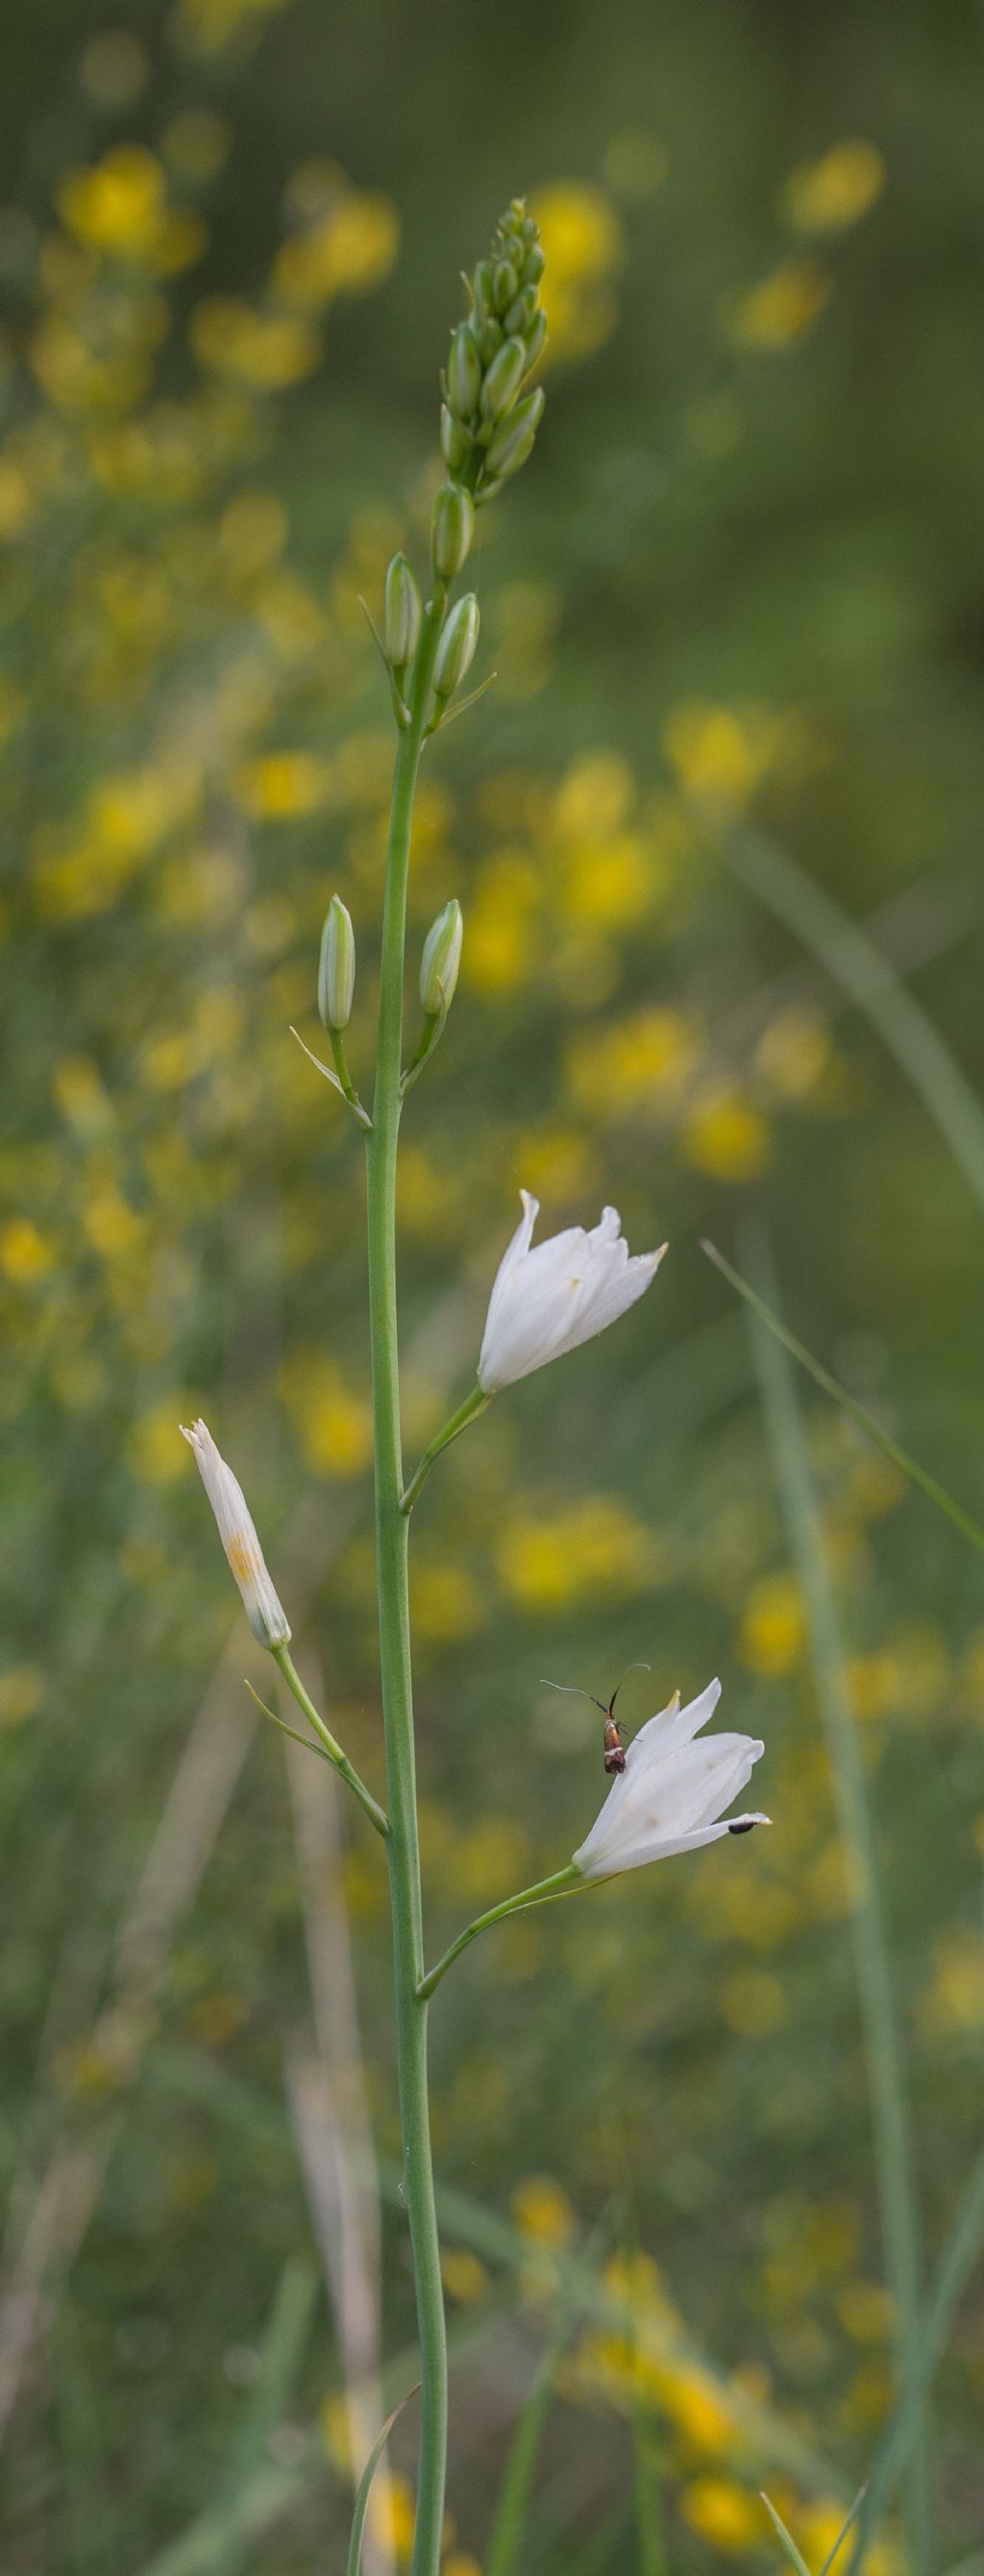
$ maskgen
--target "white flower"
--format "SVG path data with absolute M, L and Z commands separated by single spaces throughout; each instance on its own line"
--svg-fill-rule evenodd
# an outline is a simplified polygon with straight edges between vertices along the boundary
M 485 1394 L 493 1393 L 596 1335 L 628 1309 L 645 1291 L 667 1247 L 630 1258 L 616 1209 L 606 1208 L 594 1229 L 570 1228 L 530 1250 L 539 1202 L 522 1190 L 523 1218 L 502 1260 L 492 1290 L 478 1367 L 479 1384 Z
M 653 1860 L 700 1847 L 726 1835 L 770 1821 L 758 1813 L 717 1821 L 747 1780 L 764 1749 L 762 1742 L 736 1733 L 718 1733 L 698 1743 L 697 1737 L 716 1707 L 722 1685 L 714 1679 L 697 1699 L 681 1710 L 678 1693 L 667 1707 L 648 1721 L 626 1749 L 625 1771 L 616 1778 L 591 1832 L 574 1856 L 574 1865 L 587 1879 L 599 1878 L 629 1870 Z
M 257 1533 L 238 1481 L 221 1456 L 204 1421 L 199 1419 L 189 1428 L 180 1426 L 194 1453 L 231 1570 L 238 1586 L 253 1633 L 262 1645 L 271 1649 L 290 1640 L 291 1630 L 264 1561 Z

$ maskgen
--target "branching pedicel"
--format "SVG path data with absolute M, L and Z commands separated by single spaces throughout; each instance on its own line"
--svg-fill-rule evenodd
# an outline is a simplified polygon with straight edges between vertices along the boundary
M 188 1434 L 255 1634 L 271 1652 L 306 1719 L 310 1749 L 335 1763 L 385 1843 L 391 1884 L 400 2109 L 421 2353 L 422 2423 L 412 2576 L 437 2576 L 441 2547 L 447 2432 L 447 2361 L 427 2098 L 427 2003 L 454 1959 L 482 1930 L 513 1913 L 597 1883 L 600 1879 L 767 1820 L 757 1815 L 720 1821 L 764 1748 L 742 1735 L 701 1736 L 719 1695 L 716 1682 L 683 1711 L 677 1698 L 640 1730 L 586 1840 L 566 1867 L 475 1920 L 428 1973 L 424 1961 L 412 1702 L 407 1563 L 411 1509 L 435 1460 L 503 1388 L 602 1331 L 646 1292 L 666 1248 L 631 1257 L 613 1207 L 590 1232 L 575 1226 L 533 1247 L 537 1203 L 524 1191 L 522 1218 L 493 1284 L 474 1388 L 438 1434 L 405 1484 L 401 1447 L 395 1243 L 396 1156 L 403 1101 L 441 1037 L 457 981 L 464 929 L 459 904 L 447 904 L 425 941 L 420 972 L 421 1032 L 408 1062 L 403 1062 L 403 995 L 406 906 L 414 797 L 423 743 L 482 693 L 459 697 L 478 644 L 480 606 L 471 592 L 449 605 L 449 591 L 470 553 L 475 511 L 496 496 L 530 455 L 545 402 L 542 388 L 526 389 L 547 337 L 537 289 L 544 263 L 535 224 L 516 200 L 500 222 L 493 250 L 467 282 L 470 313 L 452 334 L 441 415 L 441 444 L 447 475 L 433 508 L 429 597 L 424 603 L 407 559 L 396 555 L 387 575 L 381 637 L 369 618 L 386 670 L 398 735 L 386 870 L 375 1091 L 370 1116 L 351 1082 L 344 1043 L 355 989 L 355 939 L 348 911 L 336 895 L 328 908 L 321 948 L 317 998 L 334 1063 L 318 1067 L 345 1100 L 365 1136 L 380 1649 L 389 1810 L 385 1816 L 313 1706 L 289 1658 L 289 1630 L 240 1489 L 201 1422 Z

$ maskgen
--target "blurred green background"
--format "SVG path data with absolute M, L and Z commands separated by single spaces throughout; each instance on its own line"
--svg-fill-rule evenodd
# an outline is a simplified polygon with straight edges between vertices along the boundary
M 350 2442 L 412 2379 L 412 2296 L 399 2203 L 385 1881 L 362 1821 L 287 1767 L 242 1684 L 266 1688 L 177 1425 L 201 1409 L 246 1488 L 313 1687 L 371 1784 L 383 1776 L 374 1627 L 361 1167 L 355 1138 L 287 1032 L 318 1045 L 313 964 L 327 895 L 343 893 L 360 942 L 353 1070 L 368 1080 L 391 738 L 384 688 L 362 620 L 397 543 L 423 568 L 445 337 L 504 201 L 528 190 L 548 249 L 548 409 L 533 463 L 484 520 L 474 566 L 492 691 L 428 762 L 414 867 L 412 949 L 451 893 L 465 904 L 465 964 L 451 1026 L 405 1117 L 401 1191 L 407 1445 L 412 1455 L 464 1390 L 521 1182 L 554 1228 L 617 1202 L 634 1249 L 672 1239 L 657 1286 L 617 1332 L 504 1397 L 433 1478 L 415 1524 L 413 1563 L 429 1948 L 580 1842 L 603 1791 L 595 1715 L 540 1676 L 608 1695 L 626 1663 L 628 1721 L 722 1673 L 725 1722 L 767 1740 L 756 1783 L 774 1830 L 635 1877 L 490 1936 L 439 1993 L 431 2024 L 454 2363 L 448 2576 L 484 2572 L 509 2438 L 579 2246 L 608 2292 L 565 2324 L 521 2566 L 545 2576 L 780 2563 L 757 2493 L 764 2483 L 819 2568 L 892 2400 L 891 2340 L 843 1856 L 803 1604 L 742 1312 L 697 1248 L 764 1225 L 791 1324 L 979 1517 L 983 1131 L 958 1082 L 948 1138 L 902 1062 L 747 876 L 789 862 L 861 926 L 971 1085 L 983 1085 L 980 803 L 983 30 L 972 6 L 515 6 L 194 0 L 100 11 L 87 0 L 9 0 L 1 53 L 0 700 L 8 1033 L 0 1231 L 6 1443 L 2 1724 L 2 2561 L 11 2576 L 309 2570 L 343 2561 Z M 984 1600 L 976 1557 L 803 1380 L 798 1388 L 881 1853 L 912 2090 L 927 2257 L 940 2250 L 979 2142 L 984 1991 Z M 941 2566 L 981 2543 L 981 2288 L 966 2299 L 937 2390 Z M 405 2549 L 413 2435 L 400 2427 L 372 2531 L 373 2576 Z M 371 2131 L 379 2164 L 384 2291 L 377 2327 Z

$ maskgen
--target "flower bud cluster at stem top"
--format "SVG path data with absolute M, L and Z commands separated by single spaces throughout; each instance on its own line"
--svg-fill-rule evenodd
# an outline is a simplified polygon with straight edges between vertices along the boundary
M 545 402 L 542 389 L 522 392 L 542 353 L 548 329 L 537 291 L 545 262 L 536 227 L 522 200 L 514 200 L 499 223 L 490 258 L 479 262 L 467 284 L 471 305 L 469 316 L 453 332 L 445 377 L 441 424 L 442 452 L 449 480 L 435 506 L 435 566 L 442 570 L 437 551 L 439 524 L 448 514 L 448 495 L 456 490 L 473 496 L 476 508 L 491 498 L 528 458 Z

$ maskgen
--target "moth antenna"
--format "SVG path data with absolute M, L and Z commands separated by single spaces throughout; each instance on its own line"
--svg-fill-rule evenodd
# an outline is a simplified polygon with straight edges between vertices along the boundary
M 541 1677 L 541 1686 L 549 1687 L 566 1695 L 581 1696 L 607 1716 L 609 1712 L 607 1706 L 591 1694 L 577 1686 L 559 1685 L 545 1677 Z

